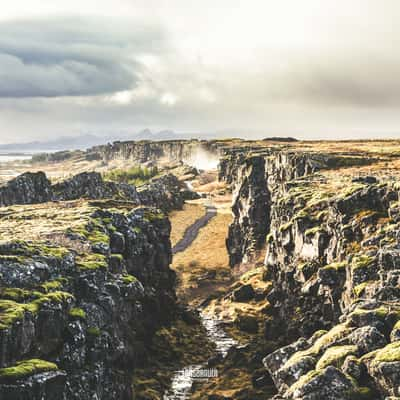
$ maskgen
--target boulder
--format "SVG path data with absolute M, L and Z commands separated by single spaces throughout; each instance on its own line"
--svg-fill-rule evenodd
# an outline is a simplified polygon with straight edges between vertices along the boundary
M 251 284 L 246 284 L 241 286 L 237 289 L 232 292 L 232 299 L 237 302 L 245 302 L 249 301 L 253 299 L 255 295 L 255 292 Z

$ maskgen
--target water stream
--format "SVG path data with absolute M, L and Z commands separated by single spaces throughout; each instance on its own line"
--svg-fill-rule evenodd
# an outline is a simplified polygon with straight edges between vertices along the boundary
M 171 382 L 171 387 L 164 396 L 162 400 L 186 400 L 190 398 L 192 391 L 192 387 L 195 380 L 202 380 L 207 379 L 204 375 L 210 376 L 217 371 L 210 370 L 205 364 L 199 364 L 197 365 L 189 365 L 175 372 Z M 201 312 L 200 314 L 201 320 L 210 341 L 215 343 L 216 347 L 216 354 L 225 357 L 227 354 L 229 349 L 238 343 L 232 338 L 228 336 L 221 326 L 221 321 L 216 318 L 215 316 Z M 211 376 L 209 379 L 214 379 Z

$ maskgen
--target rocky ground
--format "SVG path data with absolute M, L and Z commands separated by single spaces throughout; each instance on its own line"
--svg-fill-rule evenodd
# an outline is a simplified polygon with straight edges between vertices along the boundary
M 400 305 L 397 254 L 399 250 L 397 212 L 399 196 L 397 186 L 397 151 L 377 153 L 355 151 L 344 153 L 314 151 L 311 146 L 307 151 L 298 148 L 282 151 L 266 149 L 244 153 L 237 150 L 228 153 L 221 164 L 220 177 L 232 185 L 234 196 L 233 205 L 234 221 L 229 230 L 228 248 L 232 265 L 248 263 L 265 253 L 263 280 L 270 283 L 264 295 L 268 303 L 264 311 L 262 336 L 278 349 L 264 353 L 263 364 L 266 371 L 263 379 L 268 389 L 271 379 L 278 392 L 277 399 L 313 399 L 328 398 L 345 399 L 362 398 L 381 399 L 391 396 L 399 396 L 399 356 L 396 336 Z
M 48 155 L 27 174 L 0 186 L 0 285 L 0 397 L 5 399 L 114 398 L 158 399 L 168 385 L 172 369 L 193 362 L 206 362 L 219 370 L 219 376 L 195 387 L 194 399 L 224 400 L 231 399 L 400 399 L 400 210 L 399 201 L 400 141 L 329 142 L 231 141 L 204 142 L 122 143 L 102 146 L 78 154 Z M 197 319 L 185 309 L 186 302 L 224 320 L 224 329 L 240 343 L 229 351 L 226 359 L 211 357 L 214 349 L 204 336 Z M 158 209 L 171 213 L 175 244 L 203 213 L 198 210 L 171 211 L 182 208 L 186 200 L 193 207 L 212 204 L 218 211 L 186 249 L 176 255 L 171 268 L 170 222 Z M 105 179 L 105 170 L 141 162 L 151 165 L 160 161 L 161 173 L 139 187 Z M 33 170 L 40 165 L 54 170 L 72 159 L 77 156 L 98 167 L 98 173 L 85 173 L 55 181 Z M 220 159 L 218 172 L 201 173 L 181 162 L 195 159 L 199 148 Z M 185 181 L 204 198 L 188 190 Z M 225 210 L 230 203 L 232 216 Z

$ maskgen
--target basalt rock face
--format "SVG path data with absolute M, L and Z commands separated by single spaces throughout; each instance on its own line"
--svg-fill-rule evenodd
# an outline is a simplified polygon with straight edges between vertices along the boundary
M 185 185 L 172 174 L 168 174 L 152 180 L 141 187 L 139 192 L 134 185 L 107 181 L 97 172 L 84 172 L 58 183 L 52 185 L 43 172 L 37 173 L 25 173 L 12 180 L 0 188 L 0 206 L 6 206 L 16 204 L 31 204 L 44 203 L 50 201 L 65 201 L 81 199 L 99 200 L 104 199 L 113 199 L 130 202 L 137 205 L 144 205 L 158 208 L 166 212 L 175 209 L 182 209 L 184 199 L 187 195 Z
M 59 200 L 73 200 L 81 198 L 92 199 L 101 199 L 119 197 L 139 204 L 139 198 L 135 187 L 131 185 L 104 181 L 100 173 L 93 172 L 83 172 L 71 178 L 56 184 L 52 187 L 54 195 L 54 199 Z
M 282 192 L 282 185 L 286 182 L 299 177 L 306 176 L 322 168 L 327 166 L 327 157 L 314 154 L 300 154 L 292 152 L 285 152 L 253 148 L 230 149 L 221 160 L 219 167 L 219 179 L 231 184 L 233 195 L 233 204 L 232 208 L 234 219 L 230 227 L 227 242 L 227 246 L 230 257 L 231 266 L 251 260 L 259 249 L 263 248 L 266 236 L 269 231 L 271 207 Z
M 364 398 L 383 399 L 387 396 L 400 396 L 397 382 L 400 357 L 400 344 L 398 335 L 400 315 L 399 244 L 398 191 L 394 183 L 379 184 L 370 179 L 338 191 L 316 179 L 310 179 L 305 187 L 304 182 L 294 182 L 279 203 L 273 206 L 271 232 L 267 239 L 266 266 L 275 287 L 268 297 L 271 303 L 271 318 L 266 325 L 266 336 L 286 335 L 290 338 L 305 336 L 311 339 L 302 339 L 266 357 L 264 362 L 283 398 L 294 399 L 309 399 L 326 398 L 329 388 L 332 398 L 341 399 Z
M 176 209 L 182 209 L 185 198 L 187 195 L 185 185 L 175 176 L 171 174 L 167 174 L 151 181 L 149 183 L 142 186 L 138 189 L 138 194 L 141 204 L 150 205 L 166 212 Z
M 399 186 L 391 181 L 380 182 L 375 176 L 351 177 L 351 170 L 343 175 L 329 169 L 355 165 L 364 165 L 370 162 L 362 157 L 348 157 L 297 152 L 268 150 L 263 154 L 259 152 L 248 154 L 238 152 L 224 157 L 220 167 L 220 178 L 232 183 L 234 221 L 230 229 L 227 243 L 233 264 L 250 259 L 257 249 L 256 242 L 265 249 L 265 278 L 273 284 L 267 296 L 269 308 L 266 312 L 264 334 L 267 340 L 287 344 L 270 354 L 265 354 L 264 364 L 279 393 L 275 399 L 382 399 L 399 396 L 400 336 L 400 237 Z M 261 229 L 256 231 L 257 224 L 262 224 Z
M 171 140 L 169 141 L 137 141 L 115 142 L 112 144 L 96 146 L 88 150 L 88 154 L 97 154 L 106 162 L 113 159 L 120 159 L 133 161 L 139 164 L 151 161 L 156 161 L 165 160 L 171 162 L 180 162 L 190 159 L 195 152 L 200 148 L 210 152 L 217 152 L 220 145 L 215 142 L 211 142 L 195 140 Z
M 132 399 L 131 384 L 133 370 L 146 361 L 146 344 L 150 341 L 154 331 L 175 313 L 174 274 L 170 269 L 171 251 L 169 238 L 170 222 L 155 209 L 141 208 L 131 211 L 110 211 L 89 206 L 87 210 L 77 210 L 77 216 L 90 214 L 82 228 L 73 225 L 62 233 L 57 233 L 52 241 L 8 242 L 0 244 L 0 398 L 5 400 L 94 399 Z M 54 244 L 61 239 L 65 247 Z
M 298 315 L 298 320 L 288 327 L 294 327 L 297 323 L 299 331 L 295 330 L 294 335 L 310 335 L 314 330 L 328 328 L 355 299 L 355 294 L 361 290 L 366 282 L 371 283 L 378 278 L 377 251 L 382 240 L 392 240 L 383 233 L 378 234 L 381 225 L 388 221 L 391 203 L 397 199 L 397 194 L 391 185 L 357 185 L 337 195 L 331 192 L 328 186 L 316 178 L 305 181 L 293 181 L 285 196 L 273 205 L 271 212 L 271 229 L 267 238 L 266 263 L 270 275 L 274 282 L 274 289 L 269 295 L 273 307 L 272 311 L 279 321 L 286 317 L 288 312 Z M 364 264 L 369 267 L 363 269 Z
M 38 173 L 25 173 L 5 184 L 0 187 L 0 206 L 6 206 L 14 204 L 30 204 L 50 201 L 52 198 L 52 191 L 51 184 L 44 173 L 40 172 Z
M 265 241 L 265 237 L 269 230 L 270 194 L 266 183 L 265 166 L 265 158 L 256 156 L 246 159 L 237 170 L 237 181 L 240 183 L 234 187 L 233 192 L 234 199 L 232 207 L 234 218 L 233 223 L 230 225 L 227 240 L 227 248 L 229 249 L 230 265 L 233 266 L 243 261 L 246 261 L 247 256 L 255 254 L 256 250 L 260 249 Z

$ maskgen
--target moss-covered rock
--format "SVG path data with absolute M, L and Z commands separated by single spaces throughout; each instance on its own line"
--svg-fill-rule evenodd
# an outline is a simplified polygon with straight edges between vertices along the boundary
M 358 350 L 357 346 L 351 345 L 345 345 L 341 346 L 333 346 L 327 349 L 327 350 L 322 356 L 316 365 L 316 370 L 320 370 L 323 369 L 329 365 L 335 366 L 336 368 L 340 368 L 347 356 L 357 354 Z
M 43 360 L 37 359 L 32 359 L 30 360 L 26 360 L 19 362 L 14 366 L 0 369 L 0 382 L 8 382 L 26 378 L 32 375 L 39 373 L 58 370 L 58 366 L 54 363 Z

